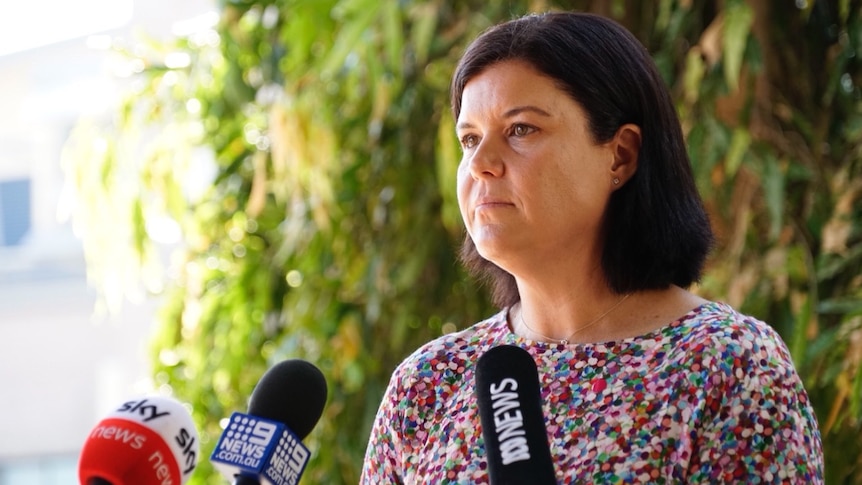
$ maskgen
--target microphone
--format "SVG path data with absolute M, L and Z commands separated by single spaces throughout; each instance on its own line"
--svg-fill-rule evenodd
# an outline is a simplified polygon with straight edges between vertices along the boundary
M 311 431 L 321 416 L 327 397 L 326 381 L 321 371 L 311 363 L 300 359 L 289 359 L 276 364 L 263 375 L 250 396 L 247 414 L 237 412 L 233 413 L 212 454 L 210 460 L 223 476 L 233 481 L 234 485 L 294 485 L 298 483 L 311 453 L 301 442 Z
M 90 432 L 83 446 L 79 460 L 78 473 L 81 485 L 120 485 L 181 484 L 186 482 L 196 466 L 199 453 L 199 438 L 190 414 L 178 400 L 162 396 L 142 396 L 125 402 L 98 423 Z
M 544 420 L 538 374 L 535 362 L 527 351 L 514 345 L 502 345 L 490 349 L 481 356 L 477 363 L 475 378 L 477 398 L 483 437 L 487 454 L 490 483 L 494 485 L 513 485 L 529 483 L 534 485 L 557 484 Z

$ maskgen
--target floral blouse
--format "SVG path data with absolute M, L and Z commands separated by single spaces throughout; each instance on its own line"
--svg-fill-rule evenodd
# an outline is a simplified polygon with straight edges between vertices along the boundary
M 366 452 L 360 483 L 364 485 L 399 484 L 488 484 L 489 479 L 477 403 L 473 387 L 475 365 L 480 355 L 496 345 L 511 344 L 525 348 L 534 358 L 539 372 L 546 428 L 559 484 L 673 483 L 773 483 L 814 484 L 823 483 L 823 457 L 819 430 L 808 397 L 784 343 L 771 327 L 722 303 L 706 303 L 666 326 L 641 336 L 611 342 L 563 345 L 532 341 L 513 334 L 507 324 L 508 309 L 461 332 L 445 335 L 422 346 L 397 367 L 377 413 Z

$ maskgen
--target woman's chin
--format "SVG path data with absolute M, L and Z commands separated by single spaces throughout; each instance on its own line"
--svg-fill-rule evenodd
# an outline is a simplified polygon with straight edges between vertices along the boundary
M 474 239 L 474 243 L 476 246 L 477 252 L 485 259 L 492 262 L 501 267 L 503 267 L 506 259 L 511 256 L 511 244 L 499 238 L 483 238 L 478 240 Z

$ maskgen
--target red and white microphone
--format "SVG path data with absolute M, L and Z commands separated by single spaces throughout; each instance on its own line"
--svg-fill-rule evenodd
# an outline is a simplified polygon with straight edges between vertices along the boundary
M 80 485 L 119 485 L 182 484 L 186 482 L 197 464 L 199 455 L 199 437 L 190 414 L 182 404 L 174 399 L 162 396 L 146 396 L 125 401 L 97 424 L 89 433 L 80 456 L 78 469 Z

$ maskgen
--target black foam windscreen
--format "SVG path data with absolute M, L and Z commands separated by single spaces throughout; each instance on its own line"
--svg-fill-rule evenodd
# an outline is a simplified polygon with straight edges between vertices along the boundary
M 511 345 L 501 345 L 488 350 L 478 359 L 475 377 L 476 392 L 483 437 L 488 460 L 489 477 L 491 485 L 504 485 L 527 484 L 536 485 L 557 484 L 544 419 L 538 372 L 534 359 L 525 349 Z
M 327 388 L 325 378 L 320 370 L 309 362 L 299 359 L 288 359 L 273 366 L 265 372 L 250 396 L 248 410 L 249 414 L 284 423 L 301 441 L 309 434 L 321 417 L 327 397 Z

